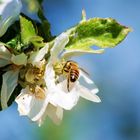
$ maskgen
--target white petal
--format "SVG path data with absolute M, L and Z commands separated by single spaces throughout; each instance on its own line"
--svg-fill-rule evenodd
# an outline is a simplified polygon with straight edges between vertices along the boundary
M 3 75 L 3 81 L 1 91 L 1 103 L 2 109 L 8 108 L 7 107 L 7 103 L 12 93 L 17 85 L 19 71 L 18 70 L 16 71 L 11 71 L 13 70 L 9 71 L 4 74 Z
M 30 56 L 29 60 L 28 58 L 28 63 L 30 63 L 38 67 L 39 67 L 40 62 L 44 57 L 45 55 L 48 51 L 49 46 L 47 43 L 45 46 L 38 51 L 37 52 L 33 52 Z
M 39 127 L 41 127 L 42 124 L 43 122 L 42 118 L 37 121 Z M 44 115 L 43 115 L 44 116 Z M 44 117 L 43 118 L 44 118 Z
M 98 93 L 99 90 L 93 81 L 87 76 L 85 76 L 87 75 L 83 73 L 85 72 L 80 71 L 80 75 L 79 82 L 80 80 L 80 85 L 78 85 L 79 90 L 80 92 L 80 96 L 88 100 L 90 100 L 96 102 L 100 102 L 100 98 L 96 95 L 94 94 Z
M 11 60 L 14 64 L 19 65 L 26 65 L 27 61 L 27 56 L 23 53 L 22 53 L 18 55 L 12 55 Z
M 47 88 L 49 94 L 48 96 L 50 103 L 51 103 L 55 106 L 59 106 L 67 110 L 70 110 L 71 109 L 76 105 L 79 98 L 79 93 L 77 91 L 76 85 L 73 87 L 76 87 L 70 90 L 72 91 L 68 92 L 67 87 L 67 80 L 63 81 L 56 85 L 55 82 L 55 74 L 52 66 L 51 63 L 49 64 L 47 64 L 45 72 L 45 76 L 44 77 Z
M 4 34 L 9 26 L 14 22 L 19 15 L 21 8 L 22 4 L 21 6 L 21 1 L 19 0 L 2 0 L 0 4 L 0 13 L 1 17 L 0 22 L 0 38 L 3 34 L 4 36 Z
M 61 55 L 62 59 L 63 59 L 67 60 L 71 58 L 71 57 L 78 56 L 89 53 L 94 54 L 100 54 L 104 52 L 104 49 L 94 50 L 89 50 L 91 51 L 85 50 L 80 49 L 82 50 L 78 49 L 80 50 L 76 49 L 73 49 L 75 50 L 67 50 Z
M 44 114 L 47 106 L 48 104 L 47 100 L 38 99 L 34 97 L 31 102 L 31 109 L 28 115 L 29 119 L 30 117 L 32 121 L 37 121 L 42 117 L 43 117 Z
M 28 88 L 28 87 L 22 90 L 20 95 L 17 97 L 15 101 L 17 102 L 18 106 L 18 110 L 21 116 L 22 115 L 26 115 L 33 121 L 37 121 L 41 120 L 45 112 L 46 108 L 48 104 L 47 100 L 44 100 L 38 99 L 31 93 L 30 92 Z
M 0 59 L 3 59 L 9 61 L 10 63 L 11 55 L 12 55 L 9 51 L 5 46 L 0 44 Z M 0 61 L 1 61 L 2 60 L 0 60 Z
M 79 98 L 79 92 L 76 91 L 78 90 L 76 85 L 75 84 L 74 88 L 71 89 L 69 93 L 66 87 L 67 87 L 67 80 L 64 81 L 58 84 L 52 89 L 49 88 L 48 90 L 49 94 L 48 96 L 50 103 L 54 105 L 55 106 L 59 106 L 67 110 L 71 110 L 77 103 Z
M 35 122 L 37 122 L 39 127 L 41 127 L 41 126 L 45 120 L 47 116 L 47 109 L 49 105 L 49 103 L 46 108 L 45 113 L 40 117 L 42 118 L 40 118 Z
M 0 67 L 3 67 L 11 63 L 10 61 L 4 59 L 0 59 Z
M 56 111 L 56 115 L 61 121 L 63 118 L 63 109 L 62 108 L 58 106 Z
M 28 115 L 28 114 L 31 109 L 31 101 L 33 98 L 33 96 L 32 95 L 28 93 L 27 89 L 22 89 L 20 94 L 19 94 L 15 100 L 15 101 L 18 105 L 18 109 L 19 113 L 21 116 L 24 115 Z
M 61 121 L 63 117 L 63 109 L 59 107 L 56 107 L 50 104 L 49 104 L 47 108 L 46 113 L 52 121 L 56 124 L 60 124 Z
M 51 88 L 50 89 L 54 87 L 55 87 L 55 73 L 53 69 L 53 67 L 50 61 L 46 66 L 45 71 L 44 78 L 47 88 Z
M 88 100 L 95 102 L 101 102 L 100 98 L 95 94 L 98 90 L 99 89 L 88 90 L 90 89 L 83 87 L 85 86 L 79 85 L 78 86 L 78 90 L 79 88 L 78 92 L 80 93 L 80 96 Z
M 56 61 L 59 55 L 63 50 L 68 42 L 69 42 L 69 38 L 67 34 L 65 33 L 60 34 L 57 38 L 56 38 L 53 46 L 51 50 L 51 58 L 50 56 L 51 61 Z

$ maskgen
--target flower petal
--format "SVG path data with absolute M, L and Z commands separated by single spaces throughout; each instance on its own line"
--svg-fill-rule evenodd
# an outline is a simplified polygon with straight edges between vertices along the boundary
M 9 71 L 4 74 L 3 75 L 3 81 L 1 91 L 1 103 L 2 109 L 8 108 L 7 107 L 7 103 L 12 93 L 17 85 L 18 78 L 19 70 L 15 71 L 11 71 L 13 70 Z
M 20 0 L 2 0 L 2 2 L 0 4 L 0 13 L 1 17 L 0 22 L 0 38 L 3 34 L 4 36 L 4 34 L 9 26 L 14 22 L 20 13 L 21 7 L 22 7 L 21 2 Z
M 3 67 L 11 63 L 11 62 L 4 59 L 0 59 L 0 67 Z
M 47 108 L 46 113 L 52 121 L 56 124 L 60 124 L 63 117 L 63 109 L 59 107 L 56 107 L 50 104 L 49 104 Z
M 48 101 L 46 100 L 39 99 L 35 98 L 35 95 L 31 102 L 31 109 L 28 115 L 29 119 L 30 117 L 32 121 L 37 121 L 42 117 L 45 112 L 46 108 L 48 104 Z
M 47 43 L 45 46 L 38 51 L 37 52 L 33 52 L 30 56 L 29 60 L 28 58 L 28 63 L 30 63 L 38 67 L 40 67 L 40 62 L 44 57 L 47 52 L 48 52 L 49 46 Z
M 18 110 L 21 116 L 22 115 L 26 115 L 33 121 L 39 121 L 43 116 L 45 112 L 46 108 L 48 104 L 47 100 L 37 99 L 32 92 L 31 94 L 29 90 L 27 86 L 26 88 L 22 90 L 20 95 L 17 97 L 15 101 L 17 102 L 18 106 Z
M 46 66 L 44 76 L 44 78 L 47 88 L 51 88 L 50 89 L 54 87 L 55 87 L 55 73 L 52 65 L 50 61 Z
M 80 71 L 80 79 L 79 77 L 80 84 L 78 86 L 80 94 L 80 96 L 88 100 L 96 102 L 100 102 L 101 101 L 99 97 L 96 95 L 94 94 L 98 93 L 99 90 L 93 81 L 87 76 L 85 76 L 87 75 L 83 73 L 85 72 Z
M 51 50 L 51 58 L 50 56 L 51 61 L 56 61 L 60 53 L 62 52 L 66 45 L 69 41 L 69 39 L 68 34 L 64 33 L 61 34 L 56 38 L 53 46 Z
M 30 94 L 27 93 L 29 92 L 25 89 L 22 89 L 20 94 L 16 97 L 15 101 L 18 105 L 18 109 L 19 113 L 21 116 L 28 115 L 28 114 L 31 109 L 31 101 L 33 98 L 34 97 Z
M 55 106 L 59 106 L 67 110 L 70 110 L 71 109 L 76 105 L 79 98 L 79 93 L 77 91 L 76 85 L 74 87 L 76 88 L 72 88 L 70 92 L 68 92 L 67 87 L 67 80 L 65 80 L 56 85 L 55 80 L 55 74 L 52 66 L 50 62 L 46 67 L 44 79 L 46 84 L 47 88 L 49 95 L 48 93 L 48 98 L 49 102 Z M 76 83 L 77 83 L 76 81 L 75 85 Z
M 54 105 L 55 106 L 59 106 L 67 110 L 71 110 L 77 103 L 79 98 L 79 92 L 77 92 L 78 88 L 77 90 L 77 85 L 73 86 L 75 87 L 71 89 L 70 92 L 68 92 L 67 87 L 67 80 L 63 80 L 65 81 L 61 82 L 54 87 L 52 89 L 48 88 L 49 92 L 48 98 L 49 98 L 50 103 Z
M 58 106 L 56 111 L 56 115 L 58 118 L 58 119 L 62 120 L 63 118 L 63 109 L 62 108 Z
M 18 55 L 12 55 L 11 60 L 14 64 L 19 65 L 26 65 L 27 61 L 27 56 L 23 53 L 22 53 Z
M 80 94 L 80 96 L 88 100 L 95 102 L 101 102 L 100 98 L 95 94 L 97 89 L 90 90 L 87 88 L 86 88 L 83 86 L 79 84 L 78 87 L 79 90 L 78 91 Z
M 2 59 L 6 60 L 10 62 L 11 56 L 12 55 L 9 51 L 4 45 L 0 44 L 0 59 Z
M 100 54 L 104 52 L 104 49 L 101 49 L 89 51 L 87 50 L 88 51 L 84 50 L 80 50 L 76 49 L 78 50 L 75 49 L 73 50 L 69 50 L 63 51 L 65 52 L 61 55 L 62 59 L 63 59 L 67 60 L 71 58 L 71 57 L 78 56 L 89 53 L 94 54 Z

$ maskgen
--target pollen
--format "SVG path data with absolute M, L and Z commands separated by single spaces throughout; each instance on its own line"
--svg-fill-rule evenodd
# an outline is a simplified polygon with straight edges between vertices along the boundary
M 30 86 L 29 89 L 31 93 L 34 93 L 35 91 L 34 87 Z
M 36 86 L 35 91 L 35 97 L 42 100 L 45 99 L 46 95 L 45 97 L 45 93 L 44 88 L 43 90 L 40 86 Z
M 25 74 L 25 78 L 26 82 L 27 82 L 31 84 L 36 84 L 37 81 L 42 81 L 44 73 L 44 69 L 41 68 L 41 69 L 31 66 L 29 66 L 26 73 Z

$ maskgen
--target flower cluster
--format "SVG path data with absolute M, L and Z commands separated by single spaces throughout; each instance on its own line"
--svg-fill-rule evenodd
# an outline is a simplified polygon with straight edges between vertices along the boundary
M 63 72 L 64 66 L 68 61 L 69 57 L 67 57 L 67 52 L 64 51 L 65 46 L 69 43 L 69 37 L 67 33 L 63 33 L 54 40 L 52 48 L 49 43 L 45 43 L 44 47 L 36 51 L 32 51 L 28 54 L 23 52 L 15 55 L 12 51 L 3 44 L 0 45 L 0 67 L 6 67 L 5 72 L 3 75 L 3 81 L 1 91 L 1 105 L 3 109 L 8 107 L 7 103 L 13 92 L 15 88 L 19 83 L 22 88 L 21 93 L 16 97 L 15 101 L 17 102 L 20 115 L 28 116 L 31 120 L 39 123 L 39 125 L 41 124 L 43 119 L 48 115 L 55 123 L 59 123 L 62 119 L 63 115 L 63 109 L 68 110 L 72 109 L 77 103 L 80 96 L 86 99 L 96 102 L 100 102 L 100 98 L 96 94 L 98 90 L 93 81 L 87 77 L 83 71 L 79 69 L 78 63 L 76 68 L 68 68 L 68 72 L 66 73 Z M 2 36 L 10 24 L 14 21 L 11 20 L 7 25 L 1 23 L 1 34 Z M 74 82 L 68 79 L 73 77 L 75 79 L 75 69 L 79 72 Z M 8 17 L 2 17 L 5 19 L 1 20 L 4 22 L 10 18 Z M 86 88 L 85 85 L 90 85 L 91 89 Z M 16 6 L 18 7 L 16 11 L 19 11 L 20 6 Z M 72 69 L 74 71 L 72 75 L 71 74 Z M 46 58 L 49 53 L 50 57 Z M 18 0 L 16 4 L 20 4 Z M 71 63 L 75 63 L 71 59 Z M 80 81 L 82 82 L 80 85 Z
M 96 102 L 100 102 L 100 98 L 96 94 L 98 90 L 93 81 L 79 68 L 79 74 L 78 79 L 74 82 L 69 81 L 68 83 L 69 73 L 72 69 L 67 69 L 70 71 L 66 74 L 64 74 L 63 71 L 64 66 L 68 61 L 67 57 L 65 57 L 67 52 L 60 53 L 64 50 L 65 45 L 69 42 L 68 34 L 63 33 L 57 37 L 54 41 L 53 47 L 49 50 L 49 46 L 48 42 L 44 47 L 37 51 L 30 53 L 27 58 L 27 54 L 23 53 L 19 55 L 15 55 L 10 52 L 3 44 L 0 48 L 1 58 L 1 67 L 6 65 L 11 64 L 6 70 L 5 74 L 3 74 L 3 81 L 1 93 L 2 101 L 1 101 L 3 109 L 7 107 L 7 103 L 11 94 L 18 83 L 22 86 L 21 92 L 15 100 L 17 102 L 20 115 L 27 115 L 32 121 L 36 121 L 40 124 L 45 116 L 48 115 L 54 122 L 58 123 L 62 119 L 63 113 L 63 109 L 68 110 L 72 109 L 77 103 L 80 96 L 86 99 Z M 47 59 L 44 57 L 50 52 L 50 57 Z M 85 85 L 90 85 L 90 89 L 86 88 Z M 67 84 L 70 84 L 70 89 L 67 88 Z
M 71 110 L 77 103 L 80 97 L 84 98 L 97 103 L 101 101 L 99 97 L 95 94 L 99 91 L 94 83 L 89 77 L 89 75 L 84 69 L 79 66 L 79 64 L 72 60 L 72 57 L 76 55 L 79 56 L 85 53 L 103 53 L 105 49 L 93 50 L 89 47 L 95 44 L 103 47 L 107 45 L 110 46 L 114 45 L 114 46 L 122 40 L 123 40 L 126 35 L 123 36 L 124 32 L 129 32 L 127 28 L 118 24 L 117 22 L 111 19 L 101 19 L 97 18 L 93 20 L 85 21 L 85 16 L 83 21 L 82 21 L 75 27 L 67 31 L 62 33 L 58 36 L 56 38 L 52 37 L 51 41 L 43 41 L 43 36 L 39 36 L 35 31 L 32 22 L 26 19 L 21 17 L 20 22 L 20 26 L 19 32 L 12 40 L 8 40 L 5 42 L 0 41 L 0 69 L 2 81 L 0 99 L 1 104 L 1 108 L 4 109 L 9 106 L 9 101 L 11 97 L 14 93 L 17 87 L 20 86 L 18 89 L 18 93 L 14 94 L 16 104 L 17 102 L 19 114 L 22 116 L 28 116 L 32 121 L 36 122 L 41 125 L 46 116 L 50 117 L 54 123 L 59 124 L 63 117 L 63 110 Z M 19 16 L 22 5 L 20 0 L 5 0 L 0 5 L 0 12 L 1 16 L 0 21 L 0 37 L 3 37 L 6 33 L 7 30 L 12 24 Z M 108 29 L 104 34 L 105 28 L 112 26 L 111 22 L 115 22 L 119 28 L 118 32 L 120 32 L 120 27 L 122 27 L 122 33 L 116 40 L 114 37 L 104 40 L 104 35 L 111 34 L 107 37 L 110 37 L 113 33 Z M 105 23 L 103 30 L 103 34 L 100 39 L 98 34 L 95 38 L 96 29 L 102 27 L 98 23 Z M 88 34 L 91 26 L 95 26 L 95 32 Z M 92 22 L 99 22 L 96 24 L 92 24 Z M 8 9 L 14 9 L 12 12 Z M 83 32 L 83 28 L 87 29 Z M 43 21 L 43 27 L 44 25 L 44 19 Z M 81 35 L 84 33 L 85 36 Z M 80 44 L 81 48 L 78 47 Z

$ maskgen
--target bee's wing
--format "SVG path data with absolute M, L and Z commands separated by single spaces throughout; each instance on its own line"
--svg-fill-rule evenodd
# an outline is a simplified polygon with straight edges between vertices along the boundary
M 90 75 L 87 71 L 80 67 L 79 66 L 80 71 L 81 71 L 89 77 Z

